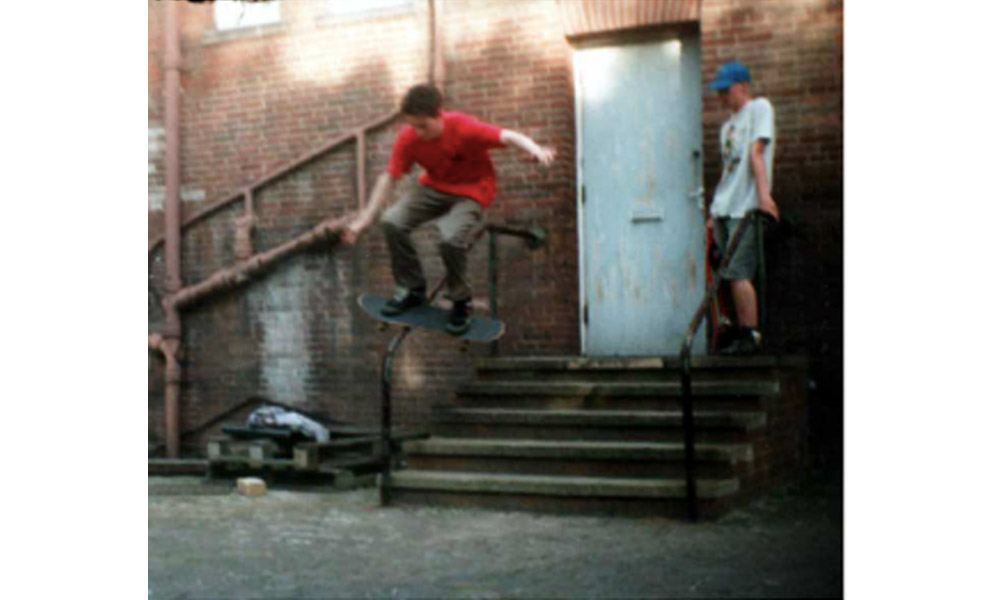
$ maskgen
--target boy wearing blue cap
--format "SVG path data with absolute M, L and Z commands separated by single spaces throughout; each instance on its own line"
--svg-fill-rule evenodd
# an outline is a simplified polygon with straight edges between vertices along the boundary
M 778 208 L 771 195 L 775 135 L 774 110 L 767 98 L 753 98 L 750 91 L 750 70 L 744 65 L 736 61 L 723 64 L 708 87 L 717 91 L 723 103 L 733 112 L 720 129 L 720 142 L 723 165 L 721 177 L 712 199 L 707 227 L 712 228 L 718 245 L 724 250 L 743 218 L 752 218 L 752 211 L 759 209 L 777 220 L 779 216 Z M 747 354 L 761 352 L 762 340 L 758 327 L 757 296 L 752 282 L 757 270 L 756 235 L 757 221 L 752 219 L 726 270 L 719 275 L 729 282 L 739 326 L 739 334 L 734 342 L 722 350 L 722 354 Z

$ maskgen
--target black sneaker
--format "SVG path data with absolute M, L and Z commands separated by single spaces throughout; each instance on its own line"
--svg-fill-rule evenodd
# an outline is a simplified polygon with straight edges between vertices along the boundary
M 446 331 L 453 335 L 459 335 L 467 331 L 471 326 L 471 313 L 468 301 L 456 301 L 453 304 L 449 319 L 446 325 Z
M 762 351 L 762 343 L 760 335 L 756 330 L 741 327 L 741 335 L 734 341 L 720 351 L 720 354 L 730 356 L 760 354 Z
M 381 310 L 382 314 L 389 316 L 397 315 L 426 303 L 426 291 L 422 288 L 413 290 L 408 290 L 402 289 L 391 299 L 387 301 L 385 306 Z

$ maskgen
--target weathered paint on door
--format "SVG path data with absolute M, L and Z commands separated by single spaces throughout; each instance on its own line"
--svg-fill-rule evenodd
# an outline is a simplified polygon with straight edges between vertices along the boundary
M 698 201 L 702 183 L 700 159 L 702 143 L 700 75 L 700 49 L 696 36 L 661 42 L 585 49 L 574 52 L 577 99 L 578 154 L 580 209 L 582 327 L 584 353 L 593 356 L 643 356 L 678 353 L 687 325 L 704 293 L 704 233 Z M 704 338 L 698 335 L 694 350 L 704 352 Z

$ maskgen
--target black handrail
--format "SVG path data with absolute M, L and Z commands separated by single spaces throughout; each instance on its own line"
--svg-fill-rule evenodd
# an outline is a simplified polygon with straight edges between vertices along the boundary
M 698 520 L 694 431 L 693 406 L 691 383 L 691 351 L 696 333 L 707 313 L 713 298 L 721 285 L 722 277 L 715 277 L 711 287 L 706 292 L 687 328 L 680 352 L 682 393 L 682 422 L 684 441 L 684 458 L 686 486 L 686 501 L 689 519 L 694 522 Z M 730 240 L 718 271 L 722 273 L 728 265 L 736 248 L 750 224 L 758 219 L 760 211 L 754 210 L 745 215 Z
M 394 356 L 413 328 L 404 325 L 401 331 L 391 341 L 382 357 L 380 379 L 381 405 L 381 453 L 382 471 L 379 480 L 380 505 L 385 506 L 391 504 L 391 476 L 393 456 L 391 443 L 392 429 L 392 409 L 391 392 Z M 505 235 L 524 238 L 532 250 L 543 246 L 547 238 L 546 231 L 540 227 L 534 227 L 528 230 L 496 224 L 487 224 L 479 229 L 473 236 L 470 248 L 476 244 L 485 232 L 490 234 L 490 248 L 488 262 L 488 277 L 490 281 L 490 308 L 491 318 L 497 319 L 499 314 L 497 296 L 497 276 L 496 235 Z M 446 278 L 442 277 L 428 296 L 427 303 L 432 303 L 445 284 Z M 497 345 L 492 350 L 496 352 Z

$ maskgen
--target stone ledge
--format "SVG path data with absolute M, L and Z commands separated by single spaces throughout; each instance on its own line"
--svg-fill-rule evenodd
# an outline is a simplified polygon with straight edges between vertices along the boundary
M 441 407 L 433 414 L 436 422 L 447 423 L 542 426 L 625 427 L 679 427 L 682 423 L 682 413 L 678 411 L 654 411 L 568 410 L 555 409 L 549 410 L 524 410 L 496 408 L 484 409 Z M 695 425 L 699 427 L 738 427 L 748 429 L 758 429 L 766 425 L 766 414 L 762 411 L 749 411 L 694 410 Z
M 676 461 L 684 459 L 684 447 L 682 443 L 575 441 L 552 441 L 509 439 L 433 438 L 428 440 L 407 444 L 407 454 L 418 455 L 538 459 L 549 458 L 572 460 L 641 460 Z M 749 444 L 725 444 L 709 442 L 700 442 L 695 445 L 695 455 L 700 461 L 748 462 L 753 460 L 753 447 Z
M 464 395 L 499 395 L 574 396 L 608 397 L 619 396 L 680 396 L 682 391 L 680 382 L 670 382 L 652 381 L 650 382 L 617 382 L 601 383 L 579 382 L 473 382 L 459 386 L 458 393 Z M 692 394 L 696 396 L 717 395 L 737 395 L 758 396 L 779 394 L 780 390 L 780 383 L 771 381 L 693 381 L 692 386 Z
M 472 363 L 476 369 L 491 371 L 522 370 L 578 371 L 583 370 L 647 370 L 680 369 L 680 360 L 678 356 L 621 358 L 593 358 L 568 356 L 556 357 L 527 357 L 475 358 Z M 692 367 L 696 369 L 769 368 L 783 368 L 803 370 L 808 368 L 808 358 L 800 355 L 764 355 L 739 357 L 698 355 L 692 357 Z
M 564 477 L 441 472 L 437 471 L 401 471 L 392 474 L 392 488 L 457 492 L 475 492 L 495 494 L 530 494 L 556 496 L 635 498 L 684 498 L 686 493 L 684 479 L 662 480 L 616 479 L 592 477 Z M 735 478 L 721 480 L 704 480 L 695 482 L 699 499 L 727 497 L 739 492 L 739 481 Z

